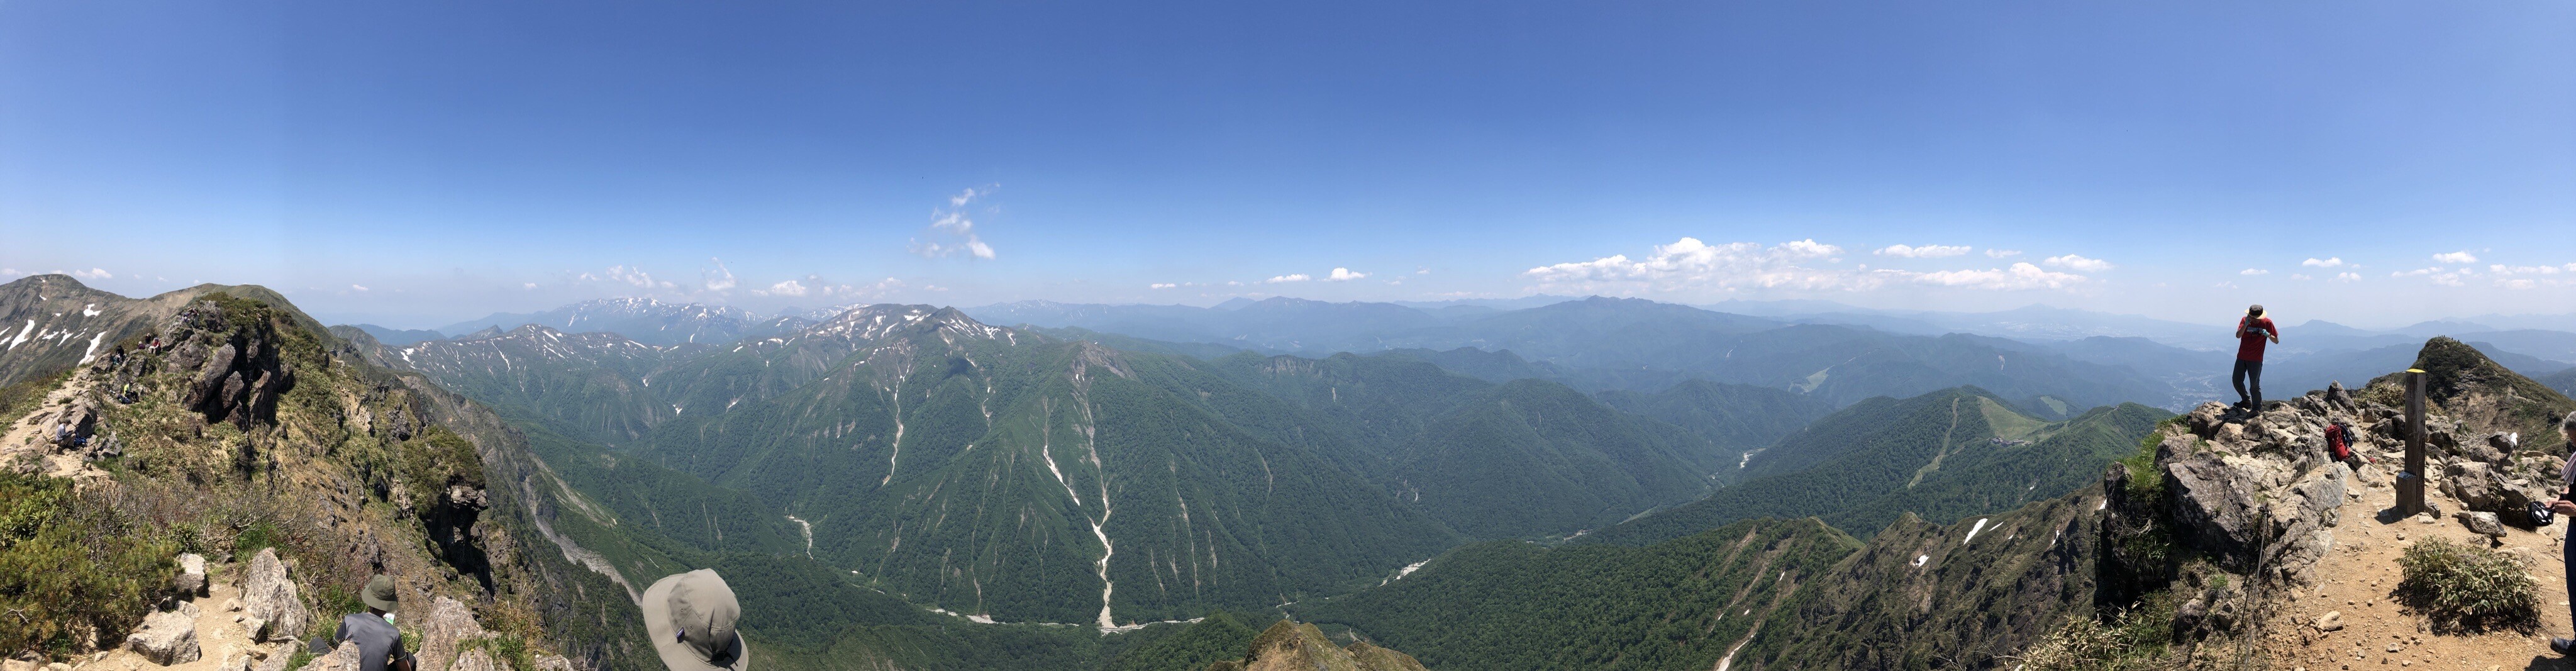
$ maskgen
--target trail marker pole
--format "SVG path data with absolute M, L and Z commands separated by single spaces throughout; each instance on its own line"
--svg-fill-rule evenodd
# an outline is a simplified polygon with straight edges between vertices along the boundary
M 2429 511 L 2425 502 L 2425 478 L 2426 460 L 2424 447 L 2426 439 L 2425 404 L 2425 372 L 2420 369 L 2406 370 L 2405 446 L 2404 469 L 2397 477 L 2397 508 L 2402 515 L 2411 516 Z

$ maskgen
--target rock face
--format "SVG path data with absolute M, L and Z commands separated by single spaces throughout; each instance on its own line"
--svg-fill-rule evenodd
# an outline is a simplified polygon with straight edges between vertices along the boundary
M 165 666 L 196 661 L 202 658 L 202 651 L 198 641 L 195 623 L 187 613 L 176 611 L 163 611 L 148 615 L 142 624 L 127 640 L 126 647 L 154 662 Z
M 452 660 L 460 664 L 464 661 L 459 652 L 467 641 L 487 635 L 468 607 L 452 598 L 442 596 L 437 598 L 420 624 L 420 646 L 416 653 L 422 669 L 444 669 Z
M 494 658 L 481 649 L 474 649 L 466 652 L 457 658 L 451 667 L 448 667 L 450 671 L 510 671 L 510 667 Z M 438 668 L 427 665 L 423 668 Z
M 310 616 L 300 601 L 298 589 L 288 574 L 287 568 L 277 557 L 274 548 L 264 548 L 253 558 L 243 578 L 241 599 L 247 616 L 258 620 L 265 625 L 251 628 L 254 639 L 269 640 L 277 637 L 302 635 L 311 622 Z
M 245 428 L 255 422 L 274 421 L 277 398 L 293 386 L 293 367 L 281 360 L 278 335 L 270 330 L 267 321 L 225 314 L 223 307 L 210 300 L 191 304 L 160 329 L 171 342 L 168 363 L 175 370 L 195 370 L 180 399 L 183 405 L 201 414 L 208 422 L 229 421 Z
M 1336 646 L 1313 625 L 1281 620 L 1255 638 L 1248 656 L 1244 660 L 1214 662 L 1206 671 L 1427 671 L 1418 661 L 1406 654 L 1357 641 L 1346 648 Z
M 2305 571 L 2333 544 L 2330 529 L 2338 524 L 2349 468 L 2328 458 L 2322 451 L 2322 429 L 2328 419 L 2320 396 L 2269 408 L 2266 413 L 2234 422 L 2221 420 L 2228 408 L 2213 401 L 2191 413 L 2192 434 L 2169 434 L 2159 448 L 2169 515 L 2180 533 L 2230 571 L 2249 572 L 2259 565 L 2276 572 L 2275 576 L 2303 580 Z

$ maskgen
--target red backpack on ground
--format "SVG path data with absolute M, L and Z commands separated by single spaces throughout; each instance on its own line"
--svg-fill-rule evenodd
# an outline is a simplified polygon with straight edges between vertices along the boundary
M 2350 460 L 2353 456 L 2351 445 L 2352 430 L 2342 422 L 2335 422 L 2328 425 L 2324 430 L 2324 435 L 2327 447 L 2337 461 Z

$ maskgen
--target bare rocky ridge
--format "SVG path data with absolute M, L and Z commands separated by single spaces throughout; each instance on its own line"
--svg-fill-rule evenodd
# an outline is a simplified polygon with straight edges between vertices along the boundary
M 19 474 L 70 478 L 78 505 L 115 508 L 136 534 L 172 539 L 195 552 L 162 559 L 168 571 L 145 582 L 159 605 L 122 623 L 104 621 L 64 646 L 1 653 L 53 658 L 62 669 L 175 667 L 227 671 L 281 671 L 301 638 L 327 634 L 347 606 L 335 605 L 374 572 L 397 578 L 403 626 L 422 623 L 434 653 L 423 671 L 444 671 L 477 640 L 505 634 L 535 650 L 558 649 L 536 615 L 548 598 L 578 605 L 605 622 L 600 605 L 632 608 L 614 587 L 593 603 L 577 587 L 545 587 L 564 564 L 517 550 L 527 512 L 516 498 L 490 491 L 477 441 L 498 423 L 446 422 L 480 411 L 468 406 L 441 407 L 397 374 L 339 354 L 343 345 L 271 292 L 254 287 L 199 287 L 143 300 L 85 290 L 65 277 L 40 276 L 0 285 L 0 315 L 15 317 L 75 298 L 92 313 L 43 314 L 39 331 L 77 326 L 100 340 L 93 356 L 60 355 L 61 344 L 0 349 L 0 377 L 44 386 L 34 405 L 17 405 L 0 438 L 0 462 Z M 588 647 L 582 660 L 553 662 L 562 668 L 635 668 L 633 657 Z M 478 671 L 513 665 L 494 650 L 471 664 Z M 493 460 L 527 459 L 496 441 Z M 494 614 L 506 615 L 499 632 L 484 626 Z
M 1364 642 L 1354 642 L 1347 646 L 1336 646 L 1314 625 L 1281 620 L 1264 631 L 1253 641 L 1249 654 L 1243 660 L 1214 662 L 1205 671 L 1427 671 L 1411 656 Z

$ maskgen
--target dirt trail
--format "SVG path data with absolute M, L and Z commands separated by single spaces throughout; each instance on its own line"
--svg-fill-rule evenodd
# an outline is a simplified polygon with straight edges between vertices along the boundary
M 73 668 L 88 671 L 211 671 L 242 668 L 244 655 L 256 655 L 248 662 L 254 666 L 271 654 L 286 654 L 292 651 L 280 644 L 255 644 L 241 623 L 234 621 L 245 614 L 238 610 L 226 610 L 224 604 L 235 601 L 239 595 L 237 585 L 230 582 L 217 581 L 210 585 L 208 595 L 191 600 L 201 613 L 195 618 L 197 640 L 202 652 L 201 658 L 195 661 L 165 666 L 154 663 L 140 654 L 120 647 L 103 653 L 93 660 L 75 664 Z M 208 566 L 209 579 L 218 575 L 214 566 Z
M 2432 537 L 2482 544 L 2487 541 L 2448 516 L 2428 525 L 2416 518 L 2384 522 L 2379 514 L 2395 505 L 2395 489 L 2384 482 L 2370 487 L 2348 479 L 2348 494 L 2332 551 L 2315 566 L 2319 584 L 2296 593 L 2278 607 L 2266 647 L 2275 669 L 2317 671 L 2416 668 L 2477 671 L 2520 669 L 2576 671 L 2576 666 L 2548 650 L 2549 637 L 2573 635 L 2559 545 L 2566 523 L 2532 532 L 2509 527 L 2502 550 L 2527 558 L 2540 593 L 2541 628 L 2531 633 L 2433 634 L 2429 622 L 2393 600 L 2401 576 L 2398 560 L 2407 544 Z M 2327 612 L 2340 612 L 2343 625 L 2340 631 L 2322 632 L 2310 625 Z M 2435 491 L 2427 495 L 2445 514 L 2466 508 Z

